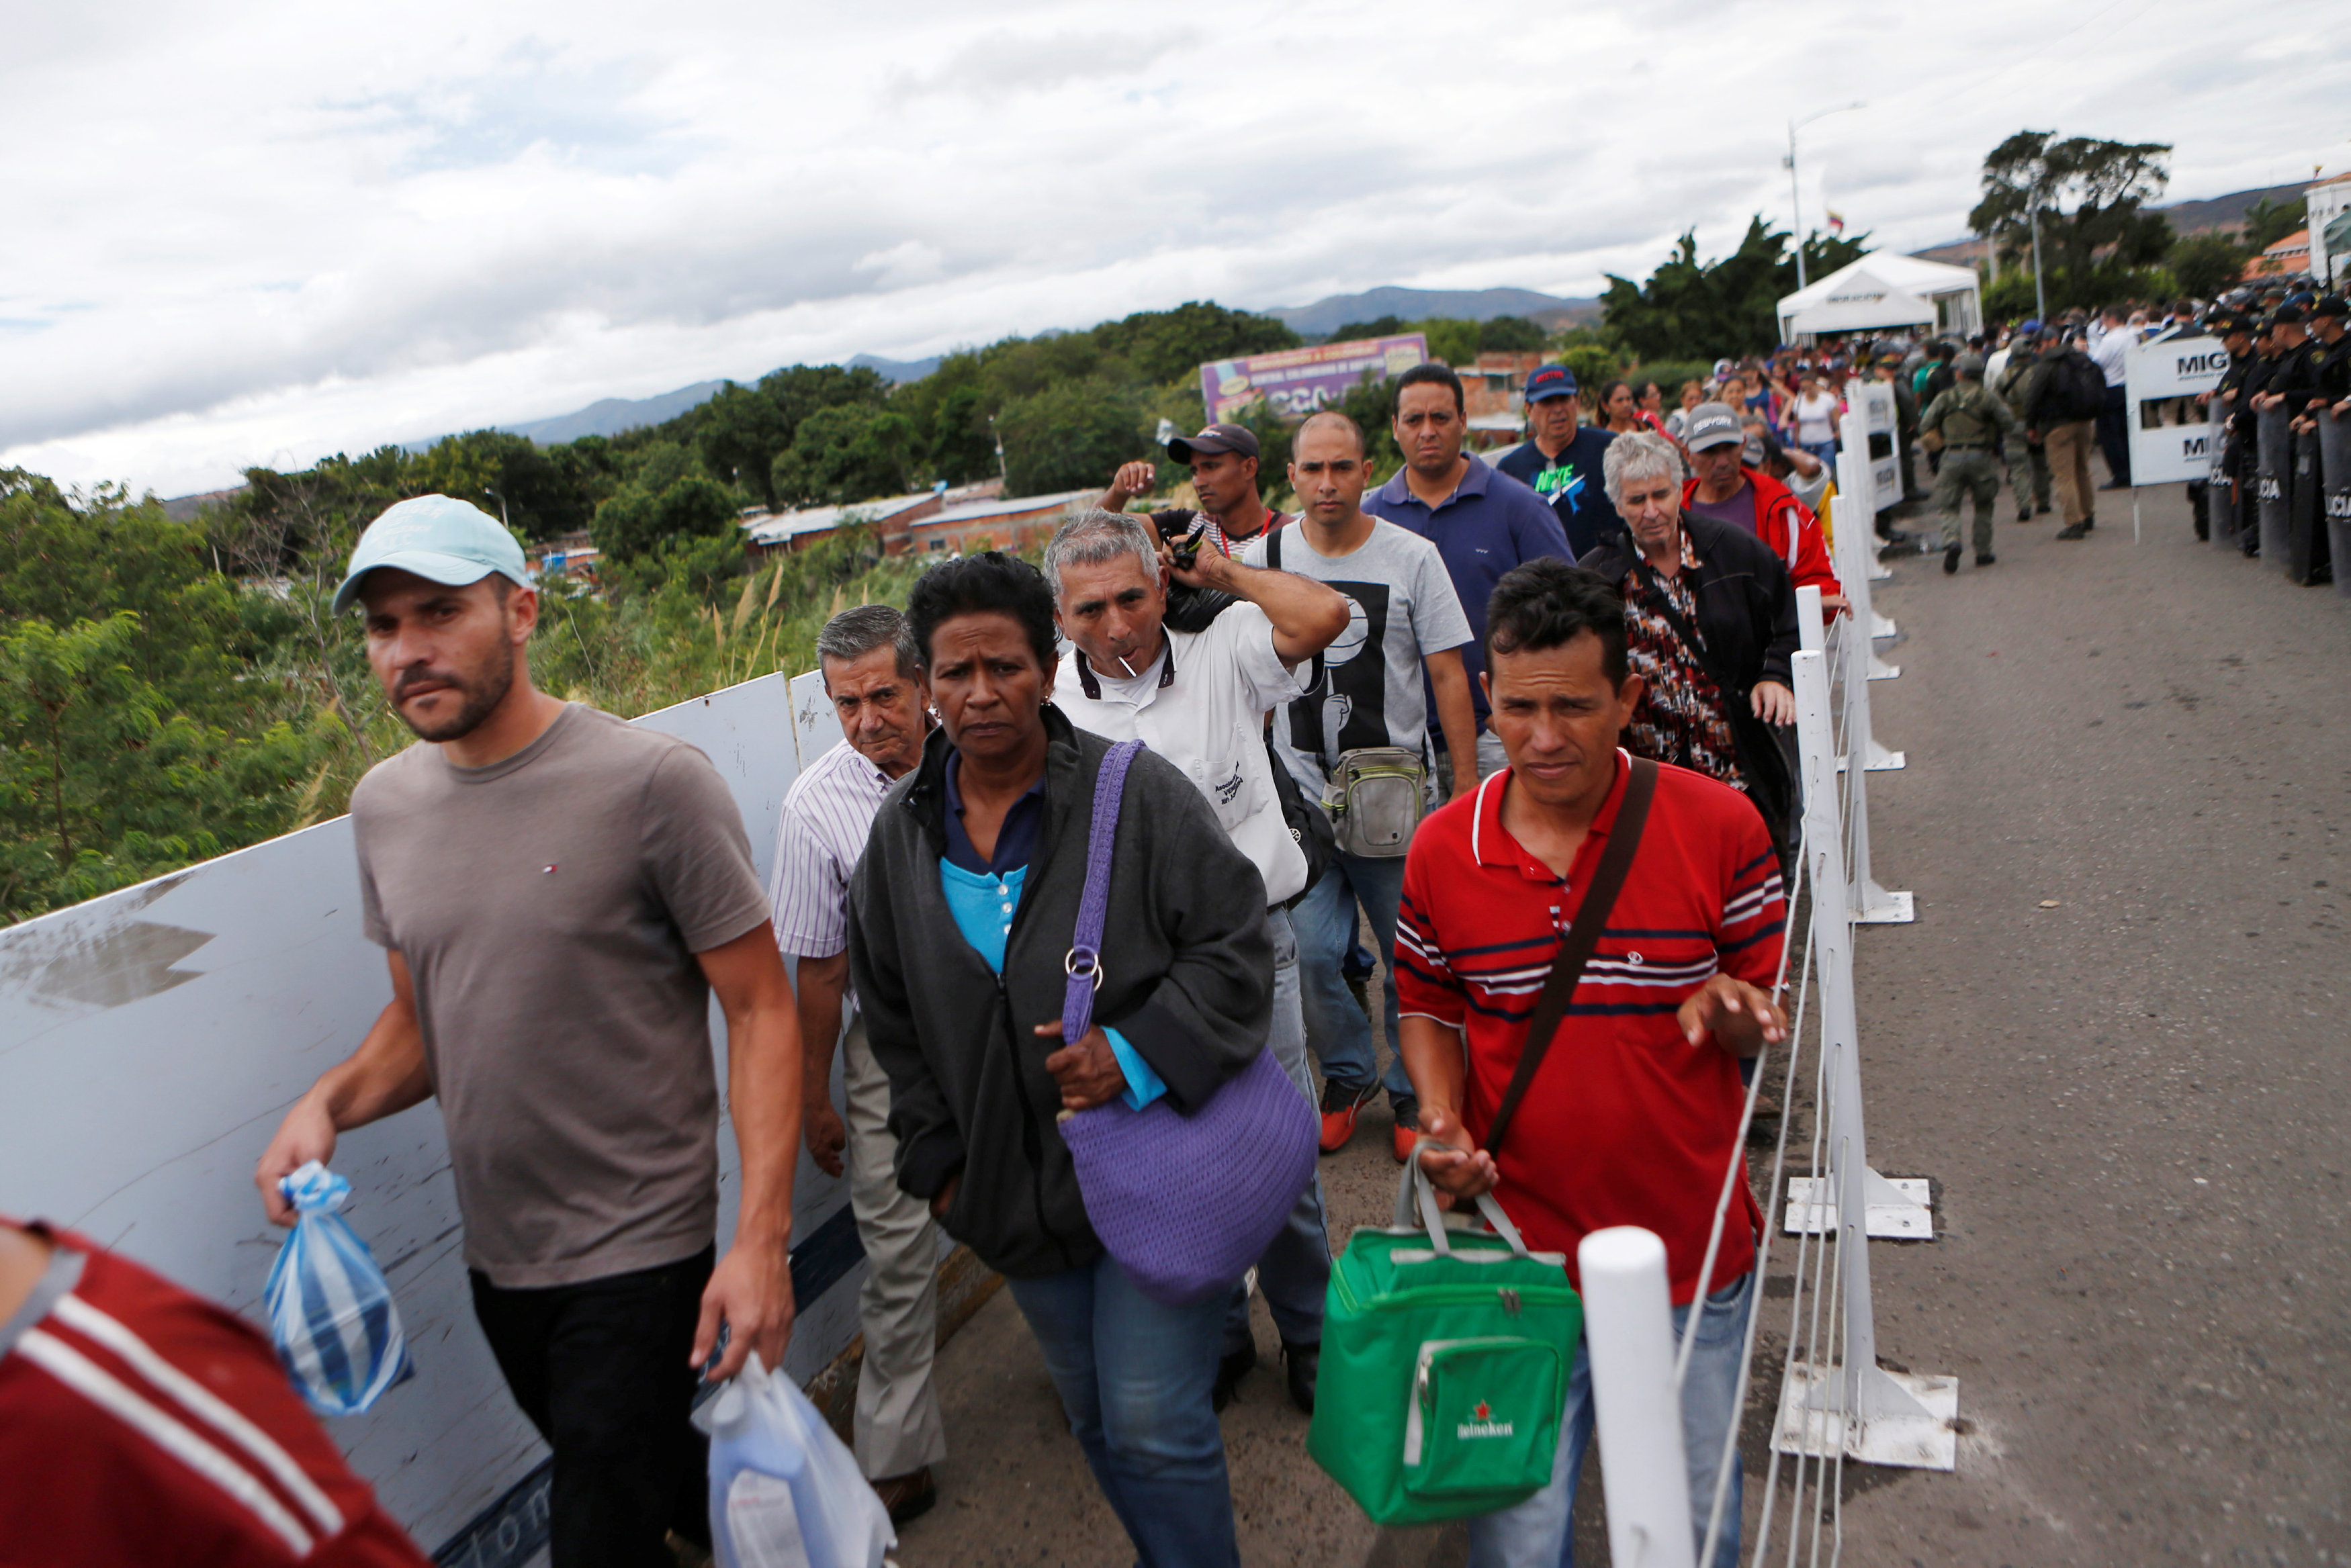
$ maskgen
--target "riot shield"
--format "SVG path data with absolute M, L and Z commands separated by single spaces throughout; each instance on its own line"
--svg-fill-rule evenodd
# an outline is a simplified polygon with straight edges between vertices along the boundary
M 2314 431 L 2291 434 L 2293 448 L 2292 478 L 2289 486 L 2289 531 L 2284 568 L 2291 580 L 2306 586 L 2330 580 L 2329 544 L 2323 514 L 2317 433 Z
M 2220 438 L 2214 444 L 2212 463 L 2204 497 L 2210 542 L 2217 548 L 2231 551 L 2239 550 L 2237 486 L 2232 478 L 2240 470 L 2238 442 L 2232 426 L 2217 420 L 2211 427 Z
M 2285 410 L 2274 408 L 2259 413 L 2256 489 L 2260 552 L 2265 565 L 2275 570 L 2286 572 L 2291 529 L 2292 434 Z
M 2337 594 L 2351 597 L 2351 419 L 2339 418 L 2330 411 L 2319 414 L 2318 436 L 2323 506 Z

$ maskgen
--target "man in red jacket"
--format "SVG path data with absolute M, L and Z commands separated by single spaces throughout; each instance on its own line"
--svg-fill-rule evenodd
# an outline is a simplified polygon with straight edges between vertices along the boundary
M 1822 592 L 1824 613 L 1834 614 L 1846 607 L 1842 587 L 1831 566 L 1819 520 L 1784 484 L 1740 461 L 1746 436 L 1738 414 L 1721 403 L 1707 403 L 1690 411 L 1683 437 L 1695 475 L 1684 483 L 1683 508 L 1742 528 L 1770 547 L 1786 565 L 1796 587 L 1817 587 Z
M 266 1341 L 246 1322 L 73 1233 L 0 1220 L 0 1560 L 27 1568 L 259 1568 L 300 1563 L 313 1568 L 426 1568 L 427 1562 L 345 1462 L 298 1397 Z

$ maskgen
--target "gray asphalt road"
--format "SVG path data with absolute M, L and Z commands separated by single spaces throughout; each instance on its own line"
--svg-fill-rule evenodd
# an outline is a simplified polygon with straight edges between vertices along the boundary
M 1908 770 L 1870 780 L 1878 879 L 1917 894 L 1917 923 L 1861 931 L 1856 969 L 1873 1155 L 1887 1173 L 1935 1179 L 1941 1240 L 1873 1248 L 1881 1355 L 1905 1368 L 1958 1376 L 1965 1435 L 1957 1475 L 1847 1468 L 1843 1561 L 1855 1564 L 2351 1563 L 2350 1267 L 2345 1250 L 2351 1164 L 2351 1051 L 2346 1051 L 2344 896 L 2351 876 L 2341 825 L 2351 792 L 2351 605 L 2193 542 L 2178 486 L 2144 493 L 2145 543 L 2132 545 L 2127 495 L 2106 493 L 2091 539 L 2061 544 L 2051 524 L 2000 525 L 1999 565 L 1944 578 L 1935 559 L 1902 561 L 1877 602 L 1901 627 L 1901 679 L 1872 688 L 1881 739 L 1908 753 Z M 952 1457 L 938 1510 L 905 1532 L 904 1564 L 1131 1562 L 1069 1438 L 1024 1324 L 1000 1294 L 942 1356 Z M 1460 1561 L 1455 1534 L 1375 1532 L 1303 1455 L 1304 1420 L 1286 1405 L 1270 1358 L 1225 1417 L 1246 1563 L 1423 1568 Z M 1353 1148 L 1323 1165 L 1337 1242 L 1392 1200 L 1385 1121 L 1369 1118 Z M 1751 1519 L 1782 1345 L 1767 1333 L 1747 1429 Z M 1583 1562 L 1606 1561 L 1591 1485 L 1577 1531 Z
M 1873 689 L 1880 732 L 1911 763 L 1872 793 L 1879 881 L 1917 893 L 1917 925 L 1863 929 L 1856 961 L 1871 1137 L 1881 1169 L 1937 1179 L 1946 1237 L 1931 1246 L 1876 1248 L 1882 1355 L 1960 1378 L 1961 1412 L 1973 1425 L 1956 1477 L 1883 1473 L 1845 1511 L 1848 1560 L 1872 1563 L 2349 1562 L 2351 1263 L 2345 1256 L 2351 1108 L 2345 1021 L 2351 743 L 2351 604 L 2193 541 L 2179 485 L 2143 493 L 2144 543 L 2132 545 L 2127 493 L 2103 494 L 2099 527 L 2080 544 L 2002 523 L 1997 566 L 1944 578 L 1937 562 L 1904 562 L 1879 603 L 1902 627 L 1901 678 Z

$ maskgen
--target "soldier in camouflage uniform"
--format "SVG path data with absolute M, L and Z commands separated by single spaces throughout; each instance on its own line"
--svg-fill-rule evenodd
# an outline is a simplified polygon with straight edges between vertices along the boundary
M 1920 433 L 1939 432 L 1943 444 L 1934 498 L 1941 514 L 1945 574 L 1957 573 L 1961 552 L 1959 514 L 1962 496 L 1972 494 L 1974 504 L 1973 539 L 1977 566 L 1993 565 L 1993 513 L 1999 498 L 2001 470 L 1993 456 L 2009 432 L 2022 431 L 2022 422 L 2007 405 L 1982 386 L 1983 358 L 1970 350 L 1955 360 L 1956 384 L 1938 396 L 1920 417 Z
M 2051 512 L 2052 474 L 2044 447 L 2028 439 L 2023 419 L 2034 377 L 2045 373 L 2045 365 L 2035 351 L 2035 337 L 2021 331 L 1991 389 L 2016 418 L 2018 427 L 2005 436 L 2003 455 L 2018 507 L 2017 521 L 2022 524 Z

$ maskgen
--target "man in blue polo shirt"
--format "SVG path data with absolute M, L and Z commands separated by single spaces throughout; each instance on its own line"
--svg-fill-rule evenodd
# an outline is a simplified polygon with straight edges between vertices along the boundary
M 1562 365 L 1545 365 L 1530 373 L 1523 389 L 1529 439 L 1495 462 L 1496 471 L 1519 480 L 1552 503 L 1576 559 L 1596 547 L 1603 538 L 1624 526 L 1607 496 L 1601 478 L 1603 456 L 1614 435 L 1605 430 L 1581 425 L 1578 384 L 1571 369 Z
M 1469 623 L 1472 640 L 1462 649 L 1479 728 L 1477 771 L 1482 779 L 1505 765 L 1504 749 L 1487 725 L 1483 648 L 1487 605 L 1496 581 L 1521 562 L 1551 556 L 1573 561 L 1568 537 L 1555 512 L 1533 490 L 1462 450 L 1467 427 L 1465 400 L 1459 378 L 1442 363 L 1423 362 L 1397 377 L 1398 401 L 1392 431 L 1405 458 L 1405 468 L 1362 504 L 1364 511 L 1429 539 L 1438 550 Z M 1436 777 L 1450 777 L 1449 767 L 1439 766 Z

